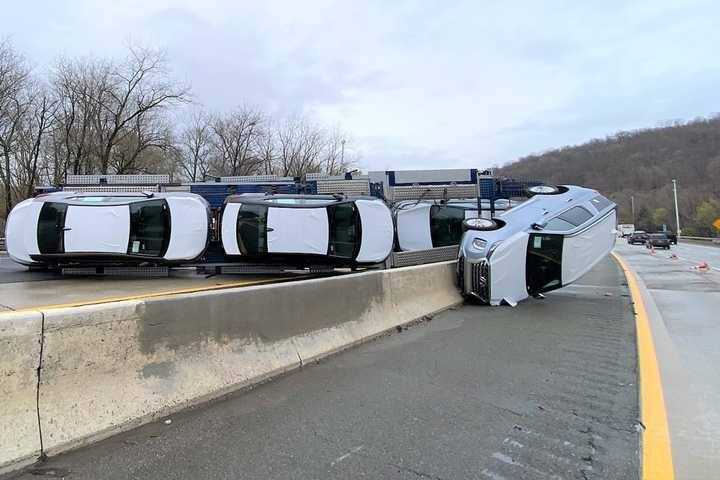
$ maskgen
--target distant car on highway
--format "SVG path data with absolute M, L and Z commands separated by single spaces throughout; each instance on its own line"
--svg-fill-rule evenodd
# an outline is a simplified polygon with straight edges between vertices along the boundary
M 491 305 L 506 303 L 512 305 L 523 299 L 565 286 L 577 280 L 609 253 L 616 241 L 616 205 L 595 190 L 574 186 L 556 186 L 541 185 L 528 188 L 530 199 L 493 219 L 468 219 L 464 221 L 465 232 L 460 245 L 458 261 L 458 281 L 463 295 Z
M 653 248 L 657 248 L 670 249 L 671 242 L 665 233 L 654 233 L 650 234 L 647 234 L 647 239 L 645 244 L 648 249 Z
M 194 260 L 202 255 L 208 243 L 209 211 L 207 202 L 200 196 L 183 192 L 151 193 L 81 193 L 61 191 L 25 200 L 15 206 L 8 217 L 6 228 L 6 240 L 8 253 L 11 259 L 23 265 L 83 265 L 170 264 Z
M 671 244 L 677 245 L 677 234 L 673 232 L 665 231 L 667 232 L 662 232 L 668 239 L 669 240 Z
M 226 197 L 221 219 L 221 242 L 226 255 L 237 259 L 261 262 L 274 262 L 299 266 L 376 264 L 385 261 L 392 251 L 394 234 L 391 212 L 381 200 L 373 197 L 344 197 L 340 195 L 285 195 L 243 194 Z
M 636 231 L 627 238 L 628 244 L 633 245 L 638 244 L 643 245 L 647 242 L 648 236 L 647 232 L 641 231 Z
M 423 250 L 440 247 L 458 245 L 464 231 L 462 225 L 465 219 L 478 217 L 478 204 L 476 199 L 453 199 L 444 201 L 438 200 L 410 200 L 398 202 L 393 207 L 397 236 L 398 250 L 405 251 Z M 519 202 L 503 199 L 499 199 L 494 201 L 496 211 L 502 212 L 518 204 Z M 490 216 L 490 200 L 482 200 L 480 205 L 483 210 L 481 216 Z

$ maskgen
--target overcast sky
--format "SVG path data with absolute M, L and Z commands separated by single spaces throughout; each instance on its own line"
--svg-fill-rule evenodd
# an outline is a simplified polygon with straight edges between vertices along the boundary
M 7 35 L 41 71 L 60 55 L 121 55 L 127 40 L 167 50 L 175 78 L 190 82 L 196 99 L 216 111 L 242 104 L 251 104 L 280 115 L 302 112 L 350 132 L 363 169 L 481 167 L 503 164 L 528 154 L 604 136 L 620 130 L 654 126 L 663 121 L 704 116 L 720 111 L 720 4 L 715 1 L 507 1 L 351 1 L 121 0 L 0 0 L 1 36 Z

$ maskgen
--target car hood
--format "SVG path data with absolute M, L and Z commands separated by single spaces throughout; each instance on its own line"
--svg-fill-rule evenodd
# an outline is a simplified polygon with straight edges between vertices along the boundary
M 26 265 L 30 265 L 36 263 L 30 257 L 30 255 L 38 254 L 39 250 L 37 238 L 37 228 L 38 220 L 43 203 L 32 199 L 27 199 L 17 204 L 11 211 L 7 220 L 6 229 L 6 248 L 11 259 L 16 262 Z
M 192 260 L 200 256 L 207 246 L 208 234 L 208 211 L 207 204 L 201 197 L 180 196 L 165 198 L 170 208 L 171 228 L 171 235 L 167 250 L 164 256 L 165 260 Z
M 388 257 L 392 250 L 394 239 L 394 231 L 391 212 L 382 202 L 369 200 L 357 200 L 355 203 L 359 212 L 362 226 L 362 233 L 361 246 L 355 261 L 362 262 L 382 262 Z M 426 222 L 429 223 L 426 215 Z

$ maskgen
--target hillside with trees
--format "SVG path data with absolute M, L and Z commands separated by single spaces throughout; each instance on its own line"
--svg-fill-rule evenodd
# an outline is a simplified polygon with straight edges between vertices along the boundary
M 345 135 L 339 129 L 322 126 L 303 116 L 273 118 L 261 109 L 244 106 L 229 106 L 226 111 L 208 112 L 192 95 L 191 88 L 170 76 L 169 63 L 163 52 L 129 45 L 124 58 L 59 58 L 46 70 L 31 68 L 32 63 L 8 41 L 0 39 L 0 224 L 15 203 L 32 195 L 36 185 L 61 184 L 68 174 L 120 174 L 169 173 L 174 180 L 201 181 L 207 176 L 226 176 L 264 174 L 298 176 L 308 172 L 342 173 L 351 166 L 353 155 Z
M 720 216 L 720 115 L 686 122 L 676 122 L 662 127 L 623 132 L 601 139 L 596 139 L 582 145 L 565 147 L 540 154 L 528 156 L 499 169 L 501 175 L 543 179 L 547 183 L 559 184 L 566 183 L 583 185 L 598 189 L 618 203 L 621 223 L 633 223 L 631 196 L 635 199 L 635 224 L 643 228 L 653 230 L 664 224 L 675 231 L 672 179 L 677 179 L 681 229 L 685 235 L 715 236 L 716 231 L 710 224 Z

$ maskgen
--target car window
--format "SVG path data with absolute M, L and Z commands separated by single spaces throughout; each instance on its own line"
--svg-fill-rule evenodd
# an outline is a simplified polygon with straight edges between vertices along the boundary
M 329 247 L 329 254 L 335 256 L 346 258 L 353 258 L 359 238 L 359 234 L 356 219 L 355 207 L 353 203 L 340 203 L 342 204 L 332 205 L 327 207 L 329 223 L 330 242 Z
M 243 204 L 238 212 L 237 225 L 237 233 L 238 245 L 243 255 L 251 255 L 265 253 L 267 252 L 267 215 L 268 207 L 260 205 Z
M 41 254 L 55 254 L 64 252 L 64 227 L 67 205 L 63 203 L 49 202 L 45 202 L 41 209 L 38 221 L 37 237 L 39 250 Z
M 170 238 L 170 213 L 167 203 L 163 200 L 153 200 L 144 202 L 137 202 L 129 204 L 130 214 L 130 236 L 128 246 L 128 254 L 154 256 L 159 257 L 165 254 Z
M 452 206 L 445 206 L 433 205 L 430 210 L 430 222 L 431 238 L 433 247 L 438 247 L 458 245 L 463 233 L 462 224 L 465 219 L 465 209 L 460 207 Z
M 605 197 L 601 195 L 599 195 L 590 200 L 592 201 L 591 202 L 595 208 L 599 211 L 601 211 L 608 207 L 608 206 L 612 205 L 612 202 Z
M 530 234 L 528 244 L 526 262 L 526 273 L 527 289 L 530 294 L 540 293 L 561 287 L 563 235 Z
M 546 224 L 544 228 L 548 230 L 563 231 L 570 230 L 582 224 L 591 218 L 592 218 L 592 214 L 586 209 L 580 206 L 576 206 L 549 220 Z

